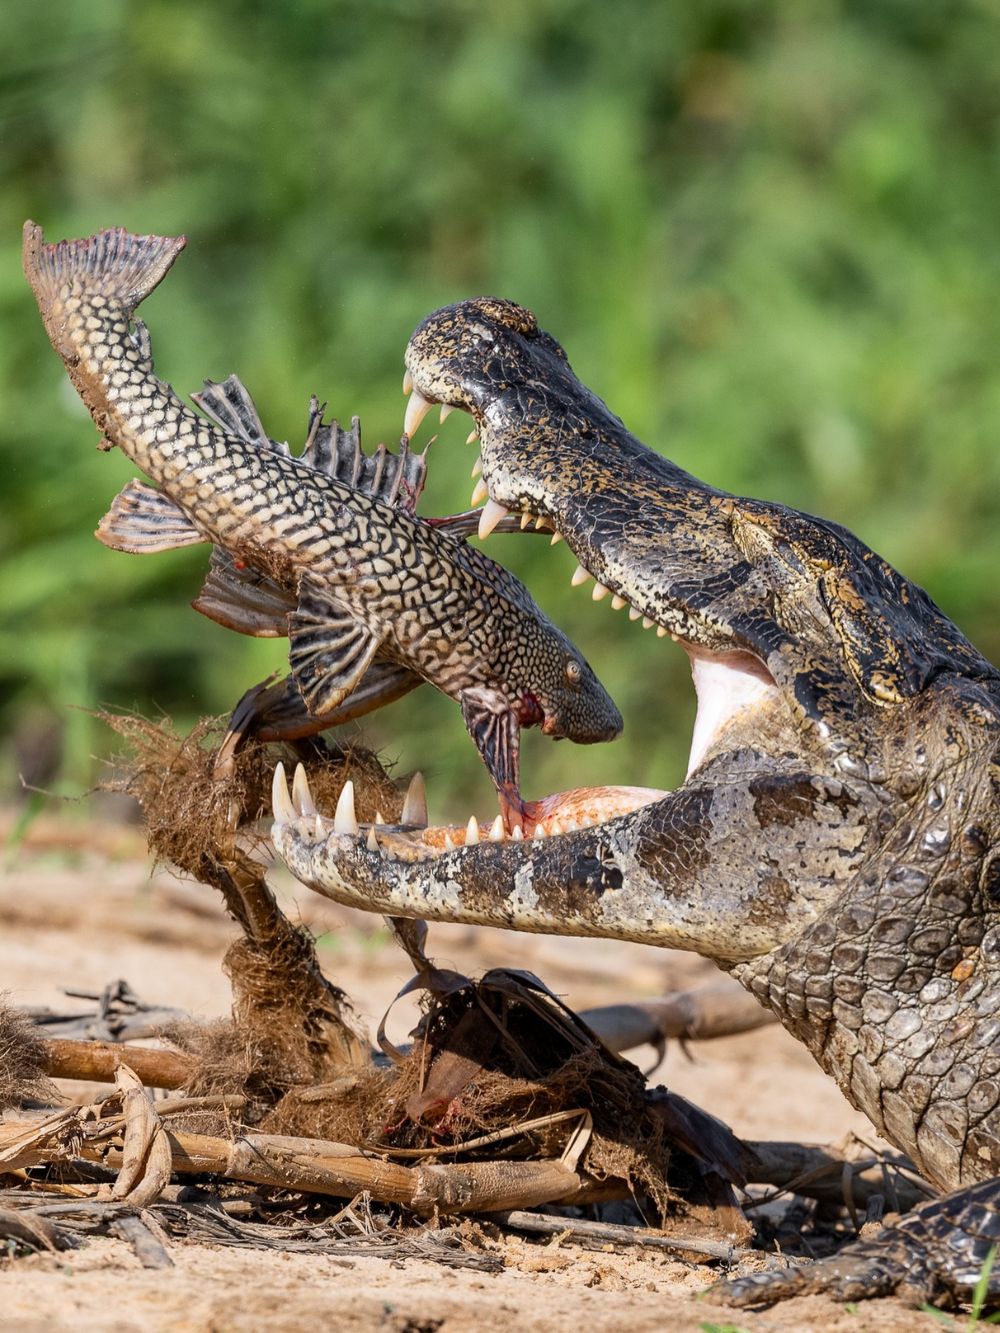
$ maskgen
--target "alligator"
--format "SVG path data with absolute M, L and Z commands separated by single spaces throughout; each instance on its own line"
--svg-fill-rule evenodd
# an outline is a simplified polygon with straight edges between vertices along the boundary
M 826 1290 L 845 1299 L 897 1291 L 909 1300 L 966 1298 L 1000 1233 L 1000 675 L 927 596 L 843 527 L 782 505 L 733 495 L 707 485 L 642 444 L 573 374 L 564 351 L 526 308 L 484 297 L 436 311 L 417 328 L 406 349 L 407 434 L 413 434 L 432 402 L 470 412 L 479 441 L 486 530 L 510 512 L 542 519 L 564 538 L 580 563 L 573 581 L 595 578 L 594 598 L 608 596 L 687 652 L 698 702 L 687 777 L 674 791 L 655 793 L 638 810 L 618 808 L 611 788 L 571 827 L 534 840 L 465 845 L 435 829 L 380 828 L 378 839 L 344 835 L 279 794 L 272 837 L 297 879 L 339 902 L 394 915 L 489 924 L 529 931 L 614 937 L 697 951 L 740 980 L 809 1050 L 855 1106 L 946 1196 L 817 1266 L 738 1278 L 715 1289 L 737 1304 L 766 1303 L 798 1291 Z M 989 1297 L 1000 1298 L 1000 1272 L 993 1270 Z

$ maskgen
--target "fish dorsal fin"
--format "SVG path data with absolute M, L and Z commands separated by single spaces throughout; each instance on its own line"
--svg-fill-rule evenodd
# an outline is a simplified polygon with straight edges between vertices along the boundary
M 325 407 L 314 395 L 311 399 L 306 443 L 300 460 L 338 482 L 373 499 L 412 513 L 425 483 L 427 465 L 425 453 L 413 453 L 406 437 L 402 437 L 398 454 L 391 453 L 381 442 L 370 455 L 362 448 L 360 419 L 353 416 L 350 429 L 346 430 L 335 420 L 323 422 Z
M 355 416 L 348 431 L 335 420 L 323 421 L 325 406 L 314 395 L 311 399 L 305 446 L 297 461 L 341 484 L 382 503 L 413 512 L 425 482 L 427 466 L 425 453 L 413 453 L 405 436 L 401 441 L 399 452 L 393 455 L 382 443 L 369 455 L 362 449 L 360 420 Z M 231 375 L 220 384 L 207 379 L 203 391 L 192 395 L 193 401 L 226 432 L 256 447 L 270 449 L 292 457 L 288 444 L 270 439 L 264 428 L 251 395 L 236 375 Z
M 195 609 L 213 621 L 237 632 L 254 637 L 285 637 L 288 633 L 288 617 L 296 608 L 296 597 L 264 574 L 240 561 L 221 548 L 214 547 L 209 570 L 199 596 L 192 604 Z
M 378 631 L 342 608 L 330 596 L 329 590 L 323 582 L 307 574 L 300 579 L 297 608 L 288 619 L 289 659 L 292 675 L 310 713 L 319 718 L 331 712 L 356 688 L 384 639 L 384 631 Z
M 275 441 L 270 438 L 264 428 L 251 395 L 238 377 L 233 373 L 225 381 L 218 383 L 206 379 L 203 391 L 191 395 L 193 401 L 227 433 L 257 447 L 270 449 L 290 457 L 290 450 L 287 443 Z
M 155 553 L 205 542 L 207 538 L 194 525 L 186 513 L 169 497 L 138 479 L 132 479 L 116 496 L 109 510 L 102 518 L 95 534 L 102 543 L 112 549 L 138 554 Z

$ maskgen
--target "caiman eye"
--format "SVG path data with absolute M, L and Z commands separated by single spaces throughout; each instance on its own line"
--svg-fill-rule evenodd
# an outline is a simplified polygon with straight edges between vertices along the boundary
M 571 659 L 566 663 L 566 677 L 567 681 L 570 685 L 575 686 L 579 684 L 581 677 L 581 669 L 578 663 Z

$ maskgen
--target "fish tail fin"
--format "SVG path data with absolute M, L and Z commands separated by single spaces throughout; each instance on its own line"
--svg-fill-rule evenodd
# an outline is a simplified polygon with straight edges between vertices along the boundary
M 121 228 L 102 231 L 89 238 L 45 244 L 41 227 L 29 220 L 23 229 L 23 264 L 25 273 L 43 313 L 57 299 L 72 289 L 104 297 L 121 305 L 131 313 L 159 284 L 186 243 L 186 237 L 172 238 L 154 235 L 134 235 Z

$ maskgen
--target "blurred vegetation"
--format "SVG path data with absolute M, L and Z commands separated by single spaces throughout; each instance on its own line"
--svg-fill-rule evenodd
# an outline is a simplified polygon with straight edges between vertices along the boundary
M 403 346 L 414 324 L 437 305 L 487 291 L 521 300 L 565 345 L 577 371 L 642 438 L 708 480 L 735 491 L 778 499 L 844 522 L 932 593 L 983 650 L 1000 659 L 1000 453 L 994 444 L 1000 422 L 1000 162 L 997 0 L 919 5 L 898 0 L 703 0 L 698 5 L 568 0 L 329 0 L 103 1 L 35 4 L 0 7 L 0 402 L 0 715 L 6 791 L 16 790 L 16 771 L 79 791 L 112 741 L 82 709 L 100 704 L 166 709 L 181 723 L 229 708 L 243 689 L 283 662 L 283 643 L 241 639 L 190 611 L 206 560 L 202 549 L 142 559 L 108 552 L 90 534 L 132 468 L 122 456 L 95 452 L 96 437 L 47 342 L 19 269 L 20 223 L 32 215 L 54 240 L 111 225 L 189 235 L 189 250 L 146 308 L 158 369 L 184 393 L 235 369 L 252 389 L 272 435 L 301 441 L 310 391 L 341 415 L 361 414 L 369 440 L 399 438 Z M 614 746 L 585 752 L 532 739 L 526 748 L 526 794 L 594 779 L 670 784 L 683 773 L 692 703 L 683 654 L 569 587 L 570 553 L 525 539 L 493 538 L 489 549 L 525 577 L 543 605 L 582 646 L 624 708 L 627 734 Z M 490 806 L 489 789 L 452 703 L 424 689 L 375 718 L 367 729 L 388 756 L 428 769 L 433 815 Z M 426 511 L 465 507 L 470 487 L 466 421 L 457 415 L 440 431 Z

